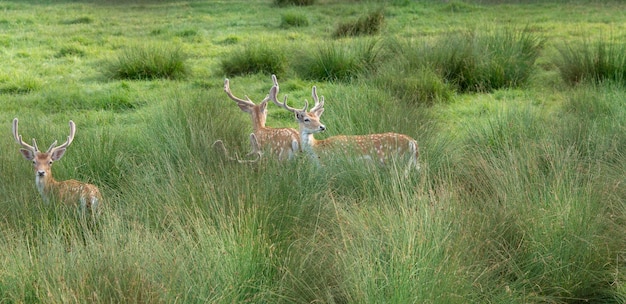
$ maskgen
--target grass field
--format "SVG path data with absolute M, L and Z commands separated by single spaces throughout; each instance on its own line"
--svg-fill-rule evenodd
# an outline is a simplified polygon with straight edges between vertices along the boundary
M 618 1 L 357 1 L 319 0 L 308 6 L 277 6 L 271 0 L 237 1 L 0 1 L 0 135 L 0 303 L 604 303 L 626 303 L 626 55 L 625 3 Z M 421 171 L 404 178 L 402 164 L 376 166 L 340 155 L 322 167 L 303 155 L 284 163 L 268 157 L 257 163 L 241 164 L 229 161 L 210 145 L 221 138 L 231 152 L 243 156 L 249 149 L 250 120 L 222 90 L 227 76 L 234 94 L 260 102 L 271 88 L 271 74 L 276 74 L 291 106 L 302 107 L 314 84 L 327 101 L 322 121 L 328 129 L 318 139 L 335 135 L 397 132 L 409 135 L 419 142 Z M 69 119 L 77 124 L 76 139 L 53 169 L 57 180 L 75 179 L 98 185 L 105 199 L 103 214 L 94 223 L 81 220 L 74 208 L 58 204 L 45 205 L 35 188 L 31 164 L 23 159 L 11 134 L 11 120 L 20 118 L 20 132 L 25 139 L 36 138 L 42 147 L 67 137 Z M 270 103 L 267 126 L 298 128 L 291 114 Z

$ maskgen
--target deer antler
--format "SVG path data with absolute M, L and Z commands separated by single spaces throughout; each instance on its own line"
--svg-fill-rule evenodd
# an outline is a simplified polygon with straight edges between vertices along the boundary
M 279 86 L 275 75 L 272 75 L 272 79 L 274 83 L 274 84 L 270 90 L 269 98 L 278 106 L 283 108 L 293 113 L 296 113 L 296 111 L 302 111 L 306 112 L 306 111 L 308 107 L 308 101 L 305 100 L 305 105 L 303 109 L 301 110 L 296 109 L 291 107 L 287 105 L 287 96 L 285 96 L 283 101 L 282 103 L 278 101 L 277 95 L 279 90 Z
M 253 133 L 251 134 L 250 135 L 250 142 L 252 149 L 246 156 L 250 156 L 254 154 L 258 155 L 255 161 L 257 161 L 261 157 L 263 153 L 261 148 L 260 147 L 258 140 L 255 134 Z
M 228 160 L 232 161 L 236 161 L 239 163 L 254 163 L 259 161 L 261 157 L 262 152 L 259 150 L 257 140 L 252 133 L 250 139 L 253 150 L 245 156 L 256 154 L 256 158 L 251 160 L 241 160 L 236 152 L 234 157 L 230 157 L 229 153 L 222 140 L 217 140 L 212 144 L 213 148 L 218 149 L 223 153 Z
M 246 96 L 247 100 L 239 98 L 233 95 L 230 89 L 229 82 L 229 80 L 230 79 L 226 78 L 224 84 L 224 90 L 225 92 L 228 96 L 230 98 L 239 104 L 251 107 L 255 106 L 254 105 L 254 103 Z
M 33 142 L 34 146 L 31 146 L 27 144 L 22 140 L 22 136 L 18 134 L 18 118 L 14 118 L 13 123 L 13 130 L 12 128 L 14 138 L 18 144 L 20 144 L 23 148 L 33 152 L 38 152 L 38 150 L 35 139 L 33 137 Z
M 53 142 L 51 146 L 48 149 L 46 153 L 54 153 L 54 151 L 67 148 L 72 142 L 73 141 L 76 129 L 75 124 L 74 122 L 70 120 L 69 122 L 70 128 L 70 133 L 66 141 L 66 142 L 59 146 L 56 146 L 57 142 L 58 141 Z
M 319 101 L 317 93 L 316 86 L 313 86 L 312 89 L 312 97 L 315 104 L 314 105 L 310 112 L 315 112 L 322 108 L 323 108 L 325 99 L 322 95 L 321 102 Z

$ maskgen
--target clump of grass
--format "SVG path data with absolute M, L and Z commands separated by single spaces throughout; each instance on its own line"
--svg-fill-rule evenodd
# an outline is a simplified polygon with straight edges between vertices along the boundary
M 454 0 L 453 1 L 449 1 L 446 5 L 443 10 L 444 11 L 455 13 L 462 13 L 471 12 L 474 10 L 474 6 L 471 5 L 462 1 Z
M 454 93 L 454 88 L 433 70 L 426 67 L 413 71 L 406 71 L 399 67 L 392 66 L 376 76 L 373 80 L 375 84 L 395 97 L 408 103 L 429 105 L 439 102 L 446 102 L 450 100 Z
M 306 6 L 313 5 L 315 2 L 315 0 L 274 0 L 274 4 L 280 6 L 287 6 L 291 5 L 300 6 Z
M 282 15 L 281 22 L 280 26 L 283 28 L 296 27 L 304 27 L 309 25 L 309 21 L 306 15 L 301 13 L 286 13 Z
M 461 92 L 487 92 L 506 87 L 517 87 L 525 83 L 530 76 L 536 60 L 543 45 L 544 40 L 528 31 L 502 30 L 494 33 L 489 33 L 470 31 L 450 34 L 430 44 L 415 46 L 411 43 L 394 45 L 392 49 L 396 55 L 404 59 L 409 67 L 416 68 L 428 67 L 434 69 L 447 82 L 454 85 Z
M 56 58 L 67 57 L 82 57 L 86 55 L 85 51 L 77 47 L 71 46 L 65 46 L 67 47 L 62 47 L 55 55 Z
M 251 74 L 260 73 L 275 74 L 279 76 L 284 73 L 286 65 L 286 57 L 283 51 L 278 48 L 273 48 L 264 43 L 260 43 L 256 44 L 250 44 L 241 49 L 240 49 L 229 54 L 229 57 L 222 59 L 220 66 L 222 72 L 226 75 L 230 76 Z
M 133 46 L 122 50 L 115 59 L 108 62 L 107 67 L 110 77 L 117 79 L 177 79 L 184 78 L 188 73 L 188 69 L 185 63 L 186 56 L 180 47 L 165 45 L 167 44 L 148 44 Z
M 70 25 L 73 24 L 89 24 L 93 22 L 93 19 L 90 17 L 84 16 L 86 17 L 81 17 L 69 20 L 63 21 L 62 24 Z
M 229 36 L 217 42 L 220 45 L 232 45 L 236 44 L 240 42 L 240 38 L 236 36 Z
M 573 85 L 583 82 L 600 83 L 604 81 L 614 81 L 620 83 L 626 83 L 626 44 L 613 41 L 599 40 L 595 42 L 585 41 L 581 43 L 564 43 L 557 47 L 560 55 L 554 60 L 559 70 L 562 79 L 567 83 Z
M 196 36 L 198 33 L 199 32 L 195 29 L 184 29 L 186 30 L 182 30 L 176 33 L 176 36 L 181 37 L 183 38 Z
M 347 81 L 356 77 L 367 71 L 372 71 L 377 68 L 381 59 L 381 50 L 377 40 L 371 40 L 350 45 L 344 45 L 333 43 L 325 44 L 321 46 L 311 54 L 305 54 L 304 58 L 298 61 L 299 65 L 296 68 L 303 78 L 322 81 L 331 81 L 336 80 L 343 81 Z
M 357 20 L 340 23 L 336 28 L 332 36 L 336 38 L 354 36 L 369 35 L 373 35 L 379 33 L 382 26 L 384 22 L 384 13 L 382 9 L 378 9 L 358 18 Z
M 27 74 L 15 73 L 15 74 L 6 76 L 5 78 L 0 78 L 0 94 L 25 94 L 39 89 L 42 85 L 42 81 L 38 78 L 32 75 Z

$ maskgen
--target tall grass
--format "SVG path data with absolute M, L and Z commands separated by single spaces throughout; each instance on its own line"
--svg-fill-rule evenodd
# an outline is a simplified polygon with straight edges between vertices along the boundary
M 459 92 L 487 92 L 503 88 L 519 87 L 526 83 L 533 70 L 535 61 L 539 55 L 544 42 L 542 38 L 527 30 L 503 29 L 492 33 L 475 30 L 471 31 L 451 32 L 433 42 L 416 45 L 412 42 L 390 43 L 391 50 L 397 57 L 402 59 L 401 63 L 412 69 L 432 69 L 442 77 L 444 81 L 455 86 Z
M 182 78 L 186 76 L 189 72 L 185 62 L 186 56 L 180 47 L 165 44 L 153 43 L 142 45 L 135 45 L 122 50 L 116 57 L 107 63 L 107 69 L 109 77 L 117 79 L 156 79 L 160 78 L 173 79 Z
M 330 166 L 319 167 L 304 157 L 285 164 L 270 159 L 250 166 L 224 162 L 209 147 L 215 137 L 244 145 L 246 119 L 229 121 L 236 112 L 218 89 L 191 94 L 182 86 L 160 95 L 163 103 L 145 109 L 135 127 L 119 133 L 103 134 L 77 119 L 85 128 L 60 165 L 57 177 L 73 175 L 76 162 L 86 164 L 76 172 L 91 172 L 94 184 L 106 183 L 107 209 L 96 230 L 85 230 L 72 210 L 44 207 L 33 186 L 20 186 L 19 181 L 32 181 L 29 165 L 15 166 L 21 160 L 12 142 L 1 145 L 6 163 L 1 169 L 16 178 L 3 177 L 3 187 L 20 190 L 6 193 L 1 207 L 12 211 L 1 220 L 4 275 L 0 276 L 3 298 L 34 302 L 74 301 L 79 302 L 171 302 L 177 299 L 187 302 L 378 302 L 391 299 L 398 302 L 438 301 L 456 303 L 488 301 L 533 302 L 568 302 L 572 299 L 612 302 L 622 299 L 613 282 L 619 282 L 624 226 L 623 163 L 610 160 L 623 158 L 623 116 L 584 118 L 581 126 L 603 122 L 613 126 L 580 138 L 570 132 L 570 120 L 563 120 L 554 133 L 548 131 L 546 117 L 531 107 L 508 108 L 481 123 L 467 125 L 469 137 L 461 150 L 450 143 L 438 144 L 438 132 L 425 135 L 410 131 L 420 140 L 424 170 L 406 179 L 399 164 L 381 167 L 339 158 Z M 385 95 L 373 87 L 357 90 L 340 86 L 326 88 L 326 94 L 340 97 L 332 102 L 337 113 L 327 113 L 329 121 L 338 121 L 354 101 L 371 100 L 385 104 Z M 379 120 L 374 124 L 351 124 L 353 133 L 366 133 L 372 128 L 390 126 L 407 133 L 405 122 L 385 119 L 395 108 L 382 106 L 368 115 Z M 602 95 L 589 91 L 579 93 L 601 99 L 620 116 L 620 91 L 607 88 Z M 578 147 L 607 147 L 604 152 L 587 156 Z M 100 136 L 104 150 L 94 154 L 90 148 Z M 367 103 L 353 109 L 356 118 L 369 111 Z M 233 115 L 206 117 L 223 109 L 232 109 Z M 42 126 L 32 132 L 57 133 Z M 570 115 L 585 117 L 584 107 Z M 585 145 L 589 143 L 613 142 L 618 145 Z
M 356 78 L 368 72 L 374 72 L 381 63 L 382 50 L 379 41 L 375 39 L 367 40 L 357 41 L 347 45 L 334 42 L 328 42 L 313 48 L 309 51 L 297 55 L 298 59 L 294 68 L 301 78 L 322 81 L 348 81 Z
M 345 278 L 341 287 L 348 291 L 350 303 L 374 303 L 390 301 L 400 303 L 433 301 L 451 303 L 463 303 L 471 300 L 466 296 L 471 294 L 472 286 L 467 270 L 461 263 L 465 251 L 460 243 L 458 222 L 453 220 L 462 210 L 451 207 L 457 203 L 447 190 L 426 195 L 428 188 L 434 185 L 422 184 L 416 187 L 410 183 L 403 182 L 400 174 L 393 174 L 393 170 L 380 175 L 371 170 L 362 182 L 366 183 L 352 189 L 370 189 L 368 194 L 359 199 L 354 194 L 339 197 L 333 200 L 336 209 L 341 238 L 339 258 L 345 272 Z M 355 206 L 348 209 L 342 206 Z M 381 201 L 388 202 L 380 205 Z
M 616 255 L 624 245 L 623 240 L 612 239 L 615 233 L 621 233 L 621 228 L 616 230 L 609 218 L 621 218 L 620 200 L 609 193 L 622 178 L 614 174 L 616 168 L 612 163 L 599 164 L 575 143 L 601 143 L 605 140 L 623 142 L 619 123 L 605 135 L 595 134 L 582 138 L 570 133 L 549 133 L 533 126 L 542 125 L 540 115 L 526 109 L 508 112 L 485 125 L 483 129 L 472 126 L 475 149 L 466 167 L 468 176 L 460 175 L 470 202 L 474 203 L 477 213 L 471 213 L 480 218 L 466 228 L 479 230 L 477 237 L 487 240 L 476 249 L 484 258 L 486 273 L 476 279 L 491 281 L 495 289 L 486 292 L 487 298 L 509 297 L 503 291 L 520 297 L 523 302 L 549 301 L 566 302 L 573 299 L 602 302 L 619 302 L 622 298 L 611 285 L 613 268 L 618 259 Z M 581 126 L 598 121 L 577 118 Z M 609 180 L 599 180 L 592 176 L 606 176 Z M 570 121 L 562 130 L 571 130 Z M 612 146 L 613 154 L 620 146 Z
M 562 79 L 569 84 L 577 84 L 583 82 L 598 83 L 606 81 L 625 83 L 626 75 L 626 44 L 620 42 L 615 39 L 610 40 L 586 41 L 573 43 L 563 43 L 558 46 L 559 56 L 553 59 L 559 70 Z
M 621 303 L 625 302 L 626 194 L 626 129 L 623 85 L 614 80 L 564 89 L 524 86 L 523 77 L 511 78 L 493 94 L 464 94 L 454 78 L 444 77 L 446 63 L 469 64 L 469 76 L 486 77 L 472 85 L 485 91 L 492 84 L 490 60 L 501 65 L 507 75 L 525 75 L 535 50 L 531 32 L 528 43 L 499 33 L 463 31 L 488 19 L 499 26 L 521 21 L 552 29 L 559 38 L 569 35 L 567 27 L 553 26 L 555 22 L 603 25 L 620 21 L 622 4 L 555 5 L 513 5 L 466 8 L 458 4 L 391 0 L 402 7 L 389 7 L 389 26 L 400 41 L 422 32 L 426 44 L 382 44 L 351 38 L 332 40 L 339 66 L 352 60 L 366 67 L 345 78 L 303 78 L 314 62 L 298 60 L 316 54 L 321 33 L 331 32 L 338 18 L 360 10 L 361 4 L 337 2 L 305 8 L 317 22 L 285 31 L 286 46 L 300 47 L 301 57 L 287 47 L 281 92 L 290 95 L 290 104 L 297 108 L 310 94 L 312 84 L 327 98 L 323 120 L 329 130 L 317 137 L 396 131 L 417 138 L 423 170 L 404 178 L 400 161 L 382 167 L 341 154 L 322 166 L 303 156 L 286 163 L 268 158 L 246 165 L 225 161 L 210 145 L 221 138 L 233 153 L 249 151 L 250 120 L 224 95 L 221 62 L 239 51 L 239 37 L 275 35 L 282 9 L 265 1 L 193 3 L 186 5 L 169 1 L 132 3 L 113 2 L 104 6 L 75 3 L 2 3 L 1 38 L 7 74 L 0 77 L 0 105 L 5 137 L 0 146 L 0 303 L 242 303 L 386 303 Z M 44 205 L 33 182 L 32 165 L 23 159 L 9 132 L 12 117 L 21 118 L 24 138 L 36 137 L 47 144 L 66 135 L 69 118 L 78 124 L 76 137 L 63 159 L 54 165 L 56 179 L 74 179 L 98 184 L 104 195 L 106 208 L 95 226 L 82 222 L 72 207 Z M 129 50 L 118 46 L 156 35 L 165 41 L 176 41 L 189 55 L 184 64 L 192 69 L 179 81 L 122 78 L 103 82 L 101 63 Z M 266 95 L 270 71 L 239 78 L 254 93 Z M 270 105 L 269 123 L 295 127 L 291 114 Z M 34 80 L 33 90 L 10 89 Z M 558 77 L 553 71 L 538 70 L 546 80 Z M 423 91 L 440 92 L 440 97 L 421 95 Z M 469 62 L 456 63 L 455 51 Z M 432 98 L 427 107 L 416 105 Z M 561 14 L 563 6 L 573 13 Z
M 309 25 L 309 21 L 308 17 L 304 14 L 300 13 L 286 13 L 281 16 L 281 24 L 280 24 L 282 28 L 299 27 L 305 27 Z
M 437 103 L 444 103 L 450 101 L 454 95 L 455 91 L 454 86 L 447 82 L 437 73 L 428 67 L 424 67 L 413 69 L 408 68 L 401 62 L 392 62 L 382 68 L 377 74 L 369 78 L 373 83 L 380 87 L 380 89 L 388 92 L 393 96 L 408 103 L 415 105 L 431 105 Z
M 377 34 L 379 33 L 384 22 L 384 9 L 378 9 L 362 16 L 355 20 L 343 22 L 337 25 L 333 33 L 333 37 L 337 38 L 354 36 L 371 35 Z
M 284 74 L 286 69 L 287 63 L 284 51 L 280 48 L 273 47 L 265 42 L 253 42 L 246 45 L 230 54 L 221 60 L 220 67 L 222 73 L 230 77 L 240 75 L 254 74 L 258 73 L 273 74 L 280 76 Z

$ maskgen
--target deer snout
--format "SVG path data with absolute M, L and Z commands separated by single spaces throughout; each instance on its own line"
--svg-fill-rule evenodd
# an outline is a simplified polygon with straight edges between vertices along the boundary
M 321 132 L 325 131 L 326 127 L 324 125 L 320 125 L 319 128 L 319 129 Z
M 43 177 L 44 175 L 45 177 L 45 171 L 43 170 L 39 170 L 36 172 L 37 176 Z

